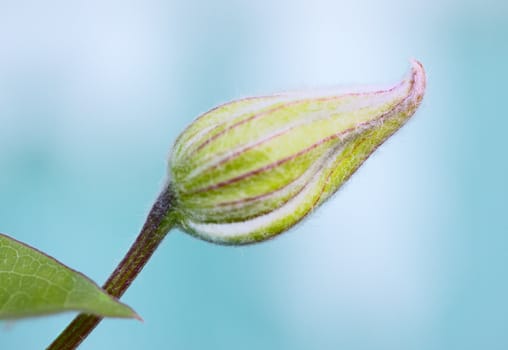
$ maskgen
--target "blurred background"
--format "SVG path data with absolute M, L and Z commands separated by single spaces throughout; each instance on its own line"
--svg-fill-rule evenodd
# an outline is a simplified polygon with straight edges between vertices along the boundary
M 408 70 L 410 57 L 420 59 L 428 73 L 428 92 L 413 120 L 378 150 L 332 200 L 297 228 L 265 244 L 236 248 L 212 245 L 173 230 L 122 300 L 132 306 L 146 321 L 105 320 L 83 344 L 82 349 L 508 349 L 508 255 L 506 131 L 508 116 L 501 102 L 506 100 L 508 72 L 508 2 L 503 0 L 377 1 L 196 1 L 18 1 L 0 0 L 0 231 L 39 248 L 102 284 L 132 243 L 165 179 L 167 155 L 176 137 L 195 117 L 220 103 L 242 97 L 285 90 L 396 83 Z M 74 318 L 73 313 L 44 318 L 0 323 L 0 349 L 42 349 Z

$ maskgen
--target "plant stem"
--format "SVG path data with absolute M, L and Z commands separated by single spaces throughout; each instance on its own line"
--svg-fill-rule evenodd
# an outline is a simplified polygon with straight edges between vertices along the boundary
M 171 189 L 167 186 L 159 196 L 149 213 L 142 229 L 136 240 L 120 263 L 103 286 L 104 291 L 117 298 L 120 298 L 146 264 L 158 246 L 174 224 L 174 215 L 172 210 L 174 199 Z M 46 350 L 68 350 L 75 349 L 86 338 L 102 319 L 102 318 L 95 315 L 87 314 L 80 314 L 69 324 Z

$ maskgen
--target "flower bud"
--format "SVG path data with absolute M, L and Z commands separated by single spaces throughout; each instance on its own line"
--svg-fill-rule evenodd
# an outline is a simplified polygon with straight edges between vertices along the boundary
M 414 61 L 409 75 L 397 85 L 385 90 L 326 95 L 284 94 L 242 99 L 222 105 L 204 114 L 192 123 L 177 139 L 170 158 L 170 185 L 175 195 L 178 220 L 183 229 L 199 238 L 222 244 L 246 244 L 271 238 L 296 224 L 333 194 L 378 147 L 410 118 L 422 100 L 425 88 L 425 74 L 421 63 Z

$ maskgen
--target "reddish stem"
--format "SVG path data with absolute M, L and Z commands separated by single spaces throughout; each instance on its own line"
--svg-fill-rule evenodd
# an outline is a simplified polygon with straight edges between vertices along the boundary
M 174 226 L 174 216 L 172 210 L 172 206 L 174 199 L 171 189 L 168 186 L 160 195 L 154 204 L 138 237 L 125 256 L 103 286 L 103 289 L 111 295 L 117 298 L 121 297 L 143 268 L 168 232 Z M 76 349 L 79 345 L 92 331 L 99 323 L 103 317 L 89 314 L 80 314 L 69 324 L 46 350 L 67 350 Z

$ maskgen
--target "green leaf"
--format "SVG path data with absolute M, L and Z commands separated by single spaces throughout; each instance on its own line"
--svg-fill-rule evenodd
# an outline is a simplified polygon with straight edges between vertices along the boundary
M 78 311 L 106 317 L 139 318 L 137 314 L 129 307 L 110 296 L 91 280 L 82 274 L 66 266 L 41 252 L 6 235 L 0 234 L 0 319 L 10 319 L 51 314 L 68 311 Z

